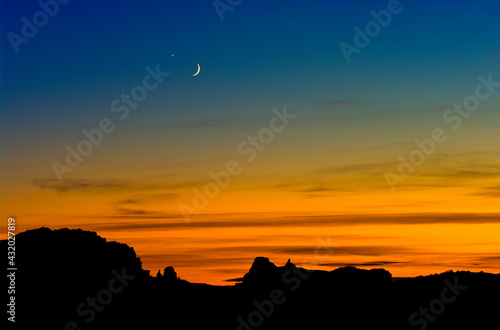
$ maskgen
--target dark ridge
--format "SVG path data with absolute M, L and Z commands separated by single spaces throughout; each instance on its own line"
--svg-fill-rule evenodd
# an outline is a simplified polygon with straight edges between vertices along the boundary
M 366 270 L 348 266 L 329 271 L 313 271 L 298 267 L 289 260 L 284 266 L 277 266 L 265 257 L 257 257 L 244 277 L 229 280 L 237 283 L 232 286 L 217 286 L 193 283 L 180 279 L 173 267 L 167 266 L 154 277 L 142 268 L 142 264 L 132 248 L 124 244 L 108 241 L 95 233 L 81 230 L 39 228 L 16 234 L 16 324 L 6 321 L 9 329 L 154 329 L 158 328 L 173 329 L 320 329 L 489 329 L 498 324 L 500 274 L 476 273 L 462 271 L 407 278 L 393 278 L 389 272 L 383 269 Z M 7 240 L 1 240 L 2 249 L 7 250 Z

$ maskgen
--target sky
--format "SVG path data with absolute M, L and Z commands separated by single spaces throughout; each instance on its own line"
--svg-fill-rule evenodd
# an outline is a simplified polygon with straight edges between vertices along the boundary
M 499 1 L 237 1 L 129 1 L 118 4 L 93 1 L 1 1 L 1 40 L 0 203 L 3 233 L 9 217 L 15 217 L 18 231 L 39 228 L 81 228 L 132 246 L 151 274 L 171 264 L 180 277 L 192 281 L 223 285 L 247 272 L 255 256 L 265 256 L 280 266 L 290 258 L 298 265 L 327 270 L 346 265 L 368 268 L 384 267 L 398 278 L 457 270 L 500 272 L 500 130 L 500 30 L 498 23 Z

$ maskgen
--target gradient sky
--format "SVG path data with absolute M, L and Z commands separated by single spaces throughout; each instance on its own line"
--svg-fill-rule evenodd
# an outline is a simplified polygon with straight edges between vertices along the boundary
M 397 276 L 413 276 L 458 269 L 500 272 L 500 129 L 500 86 L 456 127 L 442 118 L 446 111 L 475 93 L 480 76 L 500 82 L 500 1 L 400 1 L 400 11 L 348 63 L 339 45 L 343 42 L 354 45 L 355 27 L 363 29 L 373 18 L 370 12 L 388 8 L 388 1 L 243 1 L 219 18 L 212 1 L 128 1 L 121 4 L 71 0 L 15 52 L 8 33 L 21 34 L 24 16 L 31 22 L 41 6 L 35 1 L 1 1 L 1 206 L 2 232 L 9 215 L 16 218 L 19 231 L 41 227 L 86 229 L 133 246 L 151 273 L 171 264 L 182 278 L 215 284 L 244 275 L 255 256 L 266 256 L 281 265 L 290 257 L 294 263 L 327 270 L 350 263 L 365 268 L 384 267 Z M 60 182 L 54 172 L 52 162 L 65 163 L 66 145 L 74 149 L 83 138 L 82 131 L 96 129 L 103 118 L 109 118 L 116 127 Z M 243 170 L 187 223 L 179 210 L 179 204 L 193 205 L 194 191 L 213 181 L 209 173 L 221 171 L 234 159 Z M 435 129 L 442 129 L 447 138 L 412 173 L 391 190 L 385 177 L 388 172 L 397 174 L 400 161 L 417 148 L 414 140 L 427 140 Z M 142 83 L 147 66 L 170 73 L 123 121 L 111 108 L 112 102 Z M 237 150 L 239 145 L 269 126 L 270 119 L 285 108 L 296 116 L 251 162 Z M 202 70 L 194 78 L 198 62 Z

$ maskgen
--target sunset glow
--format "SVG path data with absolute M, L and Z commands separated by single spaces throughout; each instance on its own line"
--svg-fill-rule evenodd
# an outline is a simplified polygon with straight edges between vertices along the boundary
M 95 13 L 83 2 L 70 2 L 34 38 L 18 46 L 17 54 L 5 38 L 2 49 L 1 133 L 1 215 L 3 232 L 8 216 L 16 219 L 18 232 L 41 227 L 91 230 L 104 238 L 132 246 L 151 275 L 172 265 L 180 277 L 192 282 L 227 285 L 247 272 L 255 257 L 263 255 L 279 266 L 288 260 L 308 268 L 330 270 L 347 265 L 368 269 L 385 268 L 395 277 L 426 275 L 454 269 L 500 273 L 500 31 L 498 27 L 499 2 L 489 1 L 442 3 L 401 1 L 402 8 L 369 44 L 347 58 L 340 43 L 354 44 L 355 28 L 373 20 L 370 11 L 387 7 L 386 2 L 344 1 L 294 2 L 293 6 L 246 1 L 220 19 L 210 1 L 192 8 L 177 1 L 163 1 L 144 6 L 135 2 L 118 9 L 108 3 Z M 20 30 L 20 18 L 38 10 L 35 2 L 29 5 L 14 3 L 8 17 L 2 14 L 4 33 Z

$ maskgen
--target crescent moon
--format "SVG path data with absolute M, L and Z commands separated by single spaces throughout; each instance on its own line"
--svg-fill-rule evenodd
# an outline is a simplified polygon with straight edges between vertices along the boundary
M 197 62 L 198 69 L 196 73 L 192 75 L 194 76 L 198 75 L 198 74 L 200 71 L 200 66 Z

